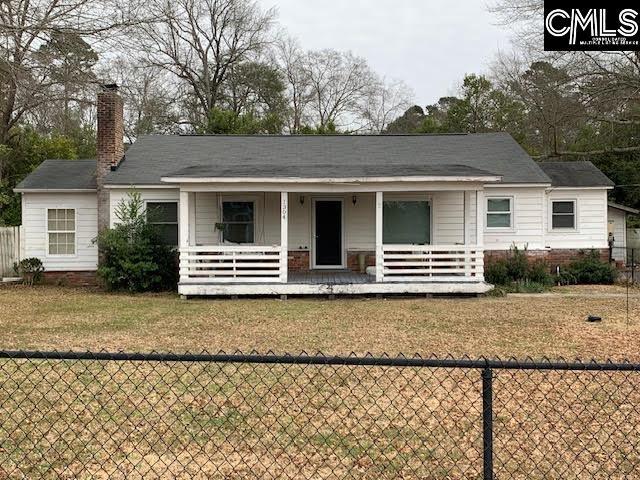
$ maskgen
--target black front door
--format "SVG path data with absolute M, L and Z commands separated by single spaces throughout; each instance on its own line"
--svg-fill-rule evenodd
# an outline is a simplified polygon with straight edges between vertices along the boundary
M 318 200 L 315 203 L 315 264 L 317 267 L 342 266 L 342 201 Z

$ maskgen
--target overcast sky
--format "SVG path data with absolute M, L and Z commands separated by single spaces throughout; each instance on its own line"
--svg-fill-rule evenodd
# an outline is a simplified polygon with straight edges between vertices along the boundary
M 307 49 L 331 48 L 350 51 L 366 58 L 375 71 L 386 77 L 402 79 L 414 90 L 417 103 L 422 106 L 433 103 L 443 96 L 453 94 L 465 73 L 486 72 L 497 51 L 509 48 L 509 33 L 504 27 L 498 26 L 495 17 L 489 13 L 484 0 L 259 0 L 265 8 L 277 7 L 280 24 Z

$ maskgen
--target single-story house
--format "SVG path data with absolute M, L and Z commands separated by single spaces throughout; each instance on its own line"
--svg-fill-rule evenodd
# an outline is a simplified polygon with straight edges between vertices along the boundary
M 484 281 L 484 263 L 516 246 L 553 264 L 565 262 L 582 249 L 595 249 L 608 256 L 608 192 L 614 184 L 589 162 L 537 164 L 507 133 L 430 135 L 287 136 L 197 135 L 141 136 L 124 154 L 122 101 L 115 86 L 105 87 L 98 97 L 98 159 L 71 161 L 47 160 L 16 188 L 22 197 L 25 256 L 41 257 L 48 275 L 77 280 L 93 276 L 98 264 L 98 250 L 92 241 L 100 230 L 115 224 L 115 208 L 132 190 L 140 193 L 167 241 L 178 246 L 180 255 L 179 293 L 186 295 L 409 293 L 484 293 L 492 287 Z

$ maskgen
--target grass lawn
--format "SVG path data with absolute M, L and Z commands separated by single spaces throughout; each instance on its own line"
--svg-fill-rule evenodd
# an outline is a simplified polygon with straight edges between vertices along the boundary
M 640 290 L 632 291 L 628 324 L 625 298 L 612 298 L 601 294 L 625 292 L 622 287 L 576 287 L 556 290 L 565 294 L 561 299 L 549 297 L 457 299 L 319 299 L 181 300 L 175 295 L 128 295 L 49 287 L 30 288 L 15 286 L 0 288 L 0 313 L 1 349 L 96 349 L 138 351 L 216 351 L 253 350 L 297 353 L 321 351 L 330 354 L 367 353 L 389 353 L 486 356 L 549 357 L 633 359 L 640 361 Z M 589 314 L 603 316 L 603 323 L 589 324 L 584 321 Z
M 481 378 L 478 370 L 218 364 L 176 364 L 117 362 L 0 361 L 0 478 L 364 478 L 481 478 Z M 1 349 L 228 351 L 322 352 L 332 354 L 396 352 L 445 355 L 640 359 L 640 291 L 631 292 L 629 323 L 621 287 L 562 288 L 553 296 L 466 299 L 400 299 L 181 300 L 175 295 L 119 295 L 61 288 L 0 287 Z M 602 373 L 498 371 L 494 380 L 495 462 L 497 478 L 640 478 L 640 378 L 638 373 Z M 603 316 L 603 323 L 585 323 L 588 313 Z

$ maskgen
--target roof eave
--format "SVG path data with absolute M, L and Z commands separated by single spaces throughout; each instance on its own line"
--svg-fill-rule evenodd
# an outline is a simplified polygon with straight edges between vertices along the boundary
M 611 208 L 635 215 L 640 214 L 640 210 L 613 202 L 608 202 L 608 207 Z
M 228 183 L 232 184 L 243 183 L 288 183 L 292 182 L 299 183 L 325 183 L 329 184 L 346 183 L 378 183 L 399 182 L 403 183 L 426 182 L 462 182 L 487 183 L 500 182 L 503 176 L 490 175 L 486 176 L 482 175 L 462 175 L 460 176 L 402 176 L 380 177 L 198 177 L 170 176 L 162 177 L 161 181 L 165 183 Z
M 14 188 L 13 191 L 17 193 L 93 193 L 97 192 L 97 189 L 85 189 L 63 188 Z

